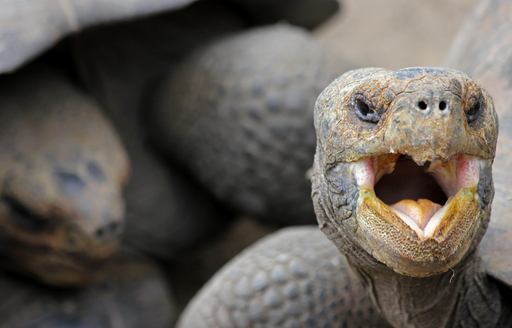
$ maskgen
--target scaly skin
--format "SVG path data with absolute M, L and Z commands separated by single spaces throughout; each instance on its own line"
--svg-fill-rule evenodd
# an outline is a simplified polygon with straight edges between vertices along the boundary
M 49 70 L 36 67 L 29 67 L 13 75 L 1 77 L 0 84 L 0 250 L 3 266 L 35 277 L 44 282 L 57 285 L 72 285 L 83 284 L 92 278 L 94 272 L 118 247 L 124 219 L 124 203 L 121 193 L 128 176 L 128 160 L 117 136 L 109 122 L 102 116 L 94 102 L 79 92 L 63 77 Z
M 210 327 L 357 327 L 387 327 L 372 305 L 362 286 L 349 270 L 345 259 L 321 232 L 316 227 L 298 227 L 284 229 L 256 243 L 232 260 L 212 278 L 194 298 L 183 313 L 177 326 L 185 328 Z
M 492 101 L 488 94 L 465 74 L 450 69 L 412 68 L 394 71 L 373 68 L 353 71 L 343 75 L 326 88 L 317 101 L 315 111 L 315 125 L 317 132 L 317 148 L 313 173 L 313 200 L 320 227 L 324 232 L 347 257 L 350 264 L 364 284 L 374 303 L 388 322 L 396 327 L 493 327 L 502 325 L 510 310 L 502 306 L 497 285 L 487 277 L 485 270 L 475 251 L 488 225 L 493 192 L 491 172 L 497 137 L 497 119 Z M 451 198 L 451 204 L 431 234 L 420 235 L 401 220 L 373 194 L 373 181 L 369 182 L 357 169 L 354 161 L 388 153 L 396 153 L 409 156 L 418 163 L 439 160 L 443 162 L 457 158 L 458 164 L 462 154 L 477 159 L 478 163 L 470 177 Z M 361 100 L 380 117 L 372 123 L 358 112 L 357 98 Z M 461 169 L 457 171 L 457 179 L 468 172 Z M 421 100 L 427 104 L 421 109 Z M 439 106 L 443 100 L 447 107 Z

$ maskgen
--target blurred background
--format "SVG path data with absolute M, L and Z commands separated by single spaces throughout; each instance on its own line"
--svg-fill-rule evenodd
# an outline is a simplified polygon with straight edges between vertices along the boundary
M 0 310 L 0 327 L 155 327 L 172 325 L 195 293 L 228 261 L 257 240 L 287 225 L 316 224 L 310 201 L 308 173 L 315 147 L 312 113 L 315 98 L 328 83 L 348 69 L 371 66 L 393 69 L 411 66 L 442 66 L 452 43 L 478 1 L 474 0 L 419 0 L 263 1 L 249 0 L 113 1 L 22 1 L 0 0 L 0 140 L 1 192 L 0 225 L 1 253 L 6 274 L 0 285 L 4 295 Z
M 479 1 L 474 0 L 466 1 L 451 0 L 447 1 L 430 1 L 426 2 L 393 0 L 384 2 L 366 0 L 361 1 L 349 0 L 343 1 L 341 11 L 315 31 L 321 41 L 338 55 L 360 66 L 375 66 L 393 69 L 415 66 L 442 66 L 448 51 L 457 33 L 461 28 L 470 12 Z

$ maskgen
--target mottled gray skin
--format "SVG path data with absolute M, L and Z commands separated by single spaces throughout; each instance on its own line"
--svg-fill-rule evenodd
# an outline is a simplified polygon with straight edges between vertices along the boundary
M 124 200 L 121 194 L 129 173 L 129 164 L 126 154 L 114 129 L 92 100 L 80 92 L 63 76 L 46 68 L 30 66 L 12 75 L 2 76 L 0 80 L 0 252 L 3 266 L 36 277 L 44 282 L 59 285 L 82 284 L 88 281 L 95 270 L 117 250 L 124 224 Z
M 192 173 L 221 200 L 241 212 L 248 213 L 267 222 L 282 224 L 310 223 L 313 216 L 309 193 L 310 187 L 305 173 L 311 166 L 315 140 L 313 126 L 312 106 L 319 92 L 333 76 L 336 67 L 322 48 L 303 30 L 285 25 L 276 25 L 239 33 L 208 45 L 191 56 L 165 78 L 156 95 L 150 122 L 154 140 L 167 154 L 187 166 Z
M 163 259 L 172 259 L 182 251 L 198 245 L 223 230 L 230 216 L 218 206 L 208 194 L 193 181 L 184 176 L 180 170 L 158 157 L 148 144 L 144 127 L 142 123 L 148 109 L 143 92 L 150 89 L 152 80 L 171 68 L 184 56 L 198 45 L 226 33 L 240 29 L 243 24 L 237 16 L 224 5 L 210 2 L 199 2 L 183 10 L 160 16 L 118 25 L 98 28 L 77 36 L 75 40 L 75 60 L 79 68 L 80 75 L 89 90 L 98 100 L 119 131 L 132 163 L 132 174 L 125 194 L 127 199 L 125 244 Z
M 24 280 L 4 274 L 0 275 L 0 289 L 2 296 L 0 303 L 0 327 L 10 328 L 14 327 L 33 328 L 107 328 L 170 327 L 175 318 L 175 307 L 164 278 L 155 265 L 147 260 L 131 255 L 124 254 L 116 257 L 100 272 L 97 280 L 85 289 L 77 290 L 55 290 Z
M 374 308 L 360 283 L 349 270 L 345 259 L 331 242 L 315 227 L 298 227 L 284 229 L 265 238 L 249 248 L 232 260 L 209 281 L 190 303 L 181 316 L 178 327 L 188 328 L 207 327 L 387 327 Z

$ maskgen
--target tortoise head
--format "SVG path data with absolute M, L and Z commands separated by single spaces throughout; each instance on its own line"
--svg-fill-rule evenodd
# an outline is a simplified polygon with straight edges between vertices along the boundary
M 383 263 L 398 273 L 415 277 L 423 277 L 444 272 L 453 267 L 476 247 L 484 233 L 489 219 L 493 192 L 491 168 L 496 146 L 498 123 L 490 95 L 464 74 L 454 70 L 434 68 L 409 68 L 393 71 L 375 68 L 347 72 L 328 86 L 318 98 L 315 108 L 315 125 L 317 136 L 317 144 L 313 174 L 313 198 L 320 227 L 337 246 L 359 265 Z
M 114 253 L 118 246 L 124 218 L 124 207 L 122 190 L 128 175 L 128 160 L 123 148 L 113 128 L 99 112 L 96 106 L 66 83 L 49 75 L 30 79 L 33 92 L 28 103 L 24 103 L 19 96 L 3 97 L 0 115 L 0 254 L 9 260 L 7 266 L 36 277 L 44 282 L 57 285 L 74 285 L 84 283 L 92 277 L 95 270 Z
M 113 175 L 101 160 L 95 160 L 90 158 L 67 160 L 51 158 L 24 158 L 30 165 L 14 165 L 15 168 L 6 175 L 0 200 L 0 223 L 2 252 L 14 261 L 24 270 L 48 283 L 62 285 L 82 283 L 88 280 L 97 267 L 112 255 L 118 246 L 124 218 L 124 206 L 120 190 Z

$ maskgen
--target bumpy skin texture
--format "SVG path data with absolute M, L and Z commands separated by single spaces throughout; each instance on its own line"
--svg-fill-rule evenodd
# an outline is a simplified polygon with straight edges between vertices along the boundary
M 178 326 L 190 328 L 203 327 L 387 327 L 376 313 L 362 287 L 349 271 L 345 259 L 322 233 L 317 228 L 309 227 L 286 228 L 260 241 L 246 250 L 224 266 L 193 299 L 181 317 Z
M 45 282 L 58 285 L 79 284 L 86 282 L 99 264 L 111 256 L 118 246 L 124 218 L 124 203 L 121 193 L 128 176 L 128 160 L 116 133 L 93 101 L 76 90 L 66 79 L 55 72 L 37 67 L 29 67 L 11 76 L 3 76 L 0 80 L 0 250 L 5 266 L 36 277 Z
M 163 276 L 151 262 L 131 255 L 119 255 L 110 262 L 101 272 L 101 277 L 86 289 L 82 290 L 51 290 L 24 280 L 5 275 L 0 276 L 0 288 L 3 297 L 0 303 L 0 314 L 1 318 L 0 327 L 49 328 L 84 328 L 95 327 L 99 328 L 138 327 L 170 327 L 174 319 L 175 313 L 174 306 Z
M 186 177 L 176 168 L 158 158 L 147 143 L 143 123 L 148 107 L 144 100 L 144 91 L 151 88 L 152 79 L 174 66 L 176 62 L 197 46 L 219 35 L 238 30 L 242 25 L 239 19 L 226 7 L 217 3 L 200 2 L 186 9 L 166 15 L 109 27 L 100 28 L 78 36 L 75 41 L 75 58 L 86 86 L 99 101 L 118 129 L 129 154 L 132 164 L 132 175 L 126 190 L 127 206 L 125 244 L 163 259 L 172 259 L 180 252 L 198 244 L 213 236 L 225 227 L 229 217 L 198 184 Z M 154 31 L 159 31 L 157 38 Z
M 155 140 L 166 153 L 185 164 L 195 176 L 220 199 L 238 210 L 275 223 L 292 224 L 311 222 L 313 215 L 306 172 L 311 166 L 315 138 L 312 123 L 312 109 L 315 98 L 337 70 L 320 46 L 305 31 L 285 25 L 278 25 L 243 32 L 213 43 L 198 51 L 167 76 L 154 99 L 154 108 L 151 119 Z
M 512 287 L 512 231 L 510 218 L 512 211 L 512 170 L 512 157 L 509 150 L 512 143 L 512 111 L 510 107 L 510 99 L 512 99 L 512 41 L 511 37 L 512 23 L 512 4 L 508 1 L 482 1 L 461 31 L 451 51 L 446 65 L 467 71 L 492 94 L 500 123 L 500 134 L 498 138 L 497 151 L 493 167 L 494 185 L 496 190 L 492 208 L 491 220 L 488 231 L 481 244 L 480 251 L 483 260 L 490 274 Z

